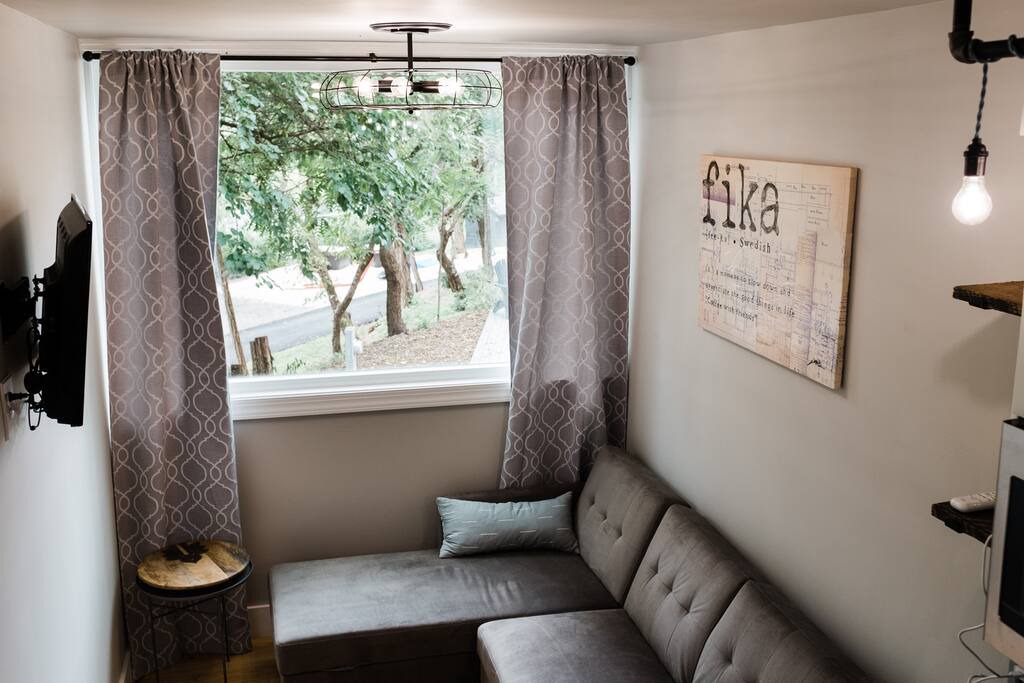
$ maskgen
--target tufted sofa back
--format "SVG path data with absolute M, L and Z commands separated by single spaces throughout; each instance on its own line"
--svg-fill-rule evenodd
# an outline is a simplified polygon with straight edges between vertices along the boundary
M 754 572 L 736 551 L 696 511 L 678 505 L 670 508 L 657 530 L 648 550 L 642 560 L 625 602 L 626 611 L 677 683 L 688 683 L 692 680 L 705 643 L 733 599 Z
M 774 588 L 759 581 L 750 581 L 744 585 L 712 632 L 699 659 L 693 681 L 697 683 L 745 683 L 749 681 L 785 681 L 789 683 L 869 683 L 869 679 L 845 659 L 822 633 L 802 615 Z
M 641 462 L 614 447 L 605 447 L 600 450 L 577 502 L 576 521 L 581 556 L 617 601 L 622 602 L 657 526 L 668 507 L 679 500 L 676 495 Z

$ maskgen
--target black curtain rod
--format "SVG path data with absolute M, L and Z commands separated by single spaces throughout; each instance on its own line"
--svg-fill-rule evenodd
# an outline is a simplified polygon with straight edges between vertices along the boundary
M 285 61 L 308 62 L 368 62 L 372 63 L 387 62 L 406 62 L 409 57 L 381 56 L 371 53 L 365 56 L 331 56 L 309 55 L 251 55 L 229 54 L 221 55 L 221 61 Z M 491 62 L 498 63 L 502 62 L 502 58 L 498 57 L 427 57 L 417 56 L 414 61 L 423 63 L 458 62 Z M 101 52 L 86 51 L 81 54 L 84 61 L 99 60 Z M 636 58 L 632 56 L 623 57 L 624 64 L 632 66 L 636 63 Z

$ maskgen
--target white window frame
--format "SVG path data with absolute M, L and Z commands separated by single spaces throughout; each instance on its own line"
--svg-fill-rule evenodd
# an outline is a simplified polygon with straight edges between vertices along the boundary
M 504 364 L 445 366 L 260 377 L 231 377 L 229 383 L 232 417 L 235 421 L 479 404 L 508 403 L 511 394 L 509 365 Z M 388 54 L 404 52 L 404 46 L 396 43 L 329 43 L 306 41 L 163 41 L 151 39 L 130 39 L 96 40 L 80 40 L 80 49 L 96 51 L 115 49 L 179 49 L 222 53 L 315 55 L 375 53 Z M 569 44 L 424 44 L 420 48 L 425 56 L 463 56 L 496 57 L 512 54 L 527 56 L 553 56 L 569 54 L 636 55 L 636 50 L 620 46 Z M 239 62 L 222 62 L 222 71 L 286 71 L 297 70 L 325 71 L 371 67 L 371 63 Z M 92 62 L 86 65 L 86 88 L 98 88 L 98 71 Z M 87 97 L 88 121 L 95 121 L 99 115 L 96 97 Z M 501 71 L 499 64 L 482 62 L 457 66 Z M 95 201 L 98 208 L 98 163 L 94 157 L 92 165 Z M 439 68 L 454 64 L 431 63 Z
M 234 377 L 229 381 L 233 420 L 245 420 L 463 405 L 507 402 L 510 397 L 509 366 L 504 364 L 482 364 L 445 367 L 406 368 L 304 375 L 291 375 L 260 377 Z

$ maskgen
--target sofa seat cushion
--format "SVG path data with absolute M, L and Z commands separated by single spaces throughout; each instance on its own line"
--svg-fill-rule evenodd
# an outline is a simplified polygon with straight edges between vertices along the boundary
M 757 581 L 749 581 L 744 585 L 712 632 L 699 657 L 693 683 L 745 683 L 751 681 L 762 683 L 867 683 L 868 678 L 841 655 L 822 633 L 792 607 L 776 589 Z
M 278 565 L 271 570 L 270 587 L 275 649 L 279 671 L 283 675 L 332 669 L 358 667 L 367 664 L 475 652 L 477 627 L 485 621 L 527 615 L 617 607 L 616 602 L 578 555 L 549 551 L 525 551 L 440 560 L 435 550 L 340 558 Z
M 673 683 L 671 677 L 623 609 L 611 609 L 502 620 L 483 624 L 478 631 L 478 652 L 485 681 L 489 683 Z

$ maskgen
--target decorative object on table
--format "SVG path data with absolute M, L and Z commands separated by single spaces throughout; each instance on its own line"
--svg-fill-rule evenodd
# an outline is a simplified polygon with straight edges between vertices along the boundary
M 103 52 L 99 67 L 99 152 L 104 240 L 112 469 L 124 614 L 134 674 L 144 676 L 154 660 L 147 626 L 148 610 L 132 577 L 144 553 L 180 538 L 216 538 L 241 544 L 236 470 L 227 389 L 227 366 L 213 260 L 221 77 L 217 55 L 158 51 Z M 221 639 L 202 616 L 184 613 L 158 623 L 156 635 L 157 660 L 165 667 L 186 653 L 222 652 Z M 232 653 L 241 653 L 251 647 L 244 593 L 241 589 L 228 596 L 228 626 Z
M 251 560 L 244 549 L 232 543 L 214 540 L 195 540 L 172 545 L 147 555 L 136 568 L 136 585 L 146 601 L 152 658 L 152 669 L 158 682 L 160 665 L 156 657 L 156 642 L 157 622 L 170 615 L 183 613 L 204 614 L 216 618 L 222 642 L 223 654 L 222 664 L 223 680 L 227 683 L 227 665 L 231 651 L 227 621 L 228 611 L 227 599 L 229 594 L 244 584 L 252 572 Z M 201 604 L 217 600 L 217 610 L 213 612 L 200 609 Z
M 507 439 L 500 481 L 502 487 L 574 483 L 589 468 L 595 451 L 607 444 L 621 447 L 625 442 L 628 368 L 627 349 L 630 241 L 630 175 L 625 63 L 622 57 L 569 56 L 546 58 L 505 57 L 503 61 L 509 312 L 512 377 Z
M 701 196 L 699 252 L 698 321 L 703 328 L 832 389 L 840 387 L 842 378 L 857 169 L 851 168 L 703 155 L 700 162 Z
M 516 549 L 557 550 L 567 552 L 578 552 L 579 546 L 573 529 L 572 506 L 573 492 L 568 492 L 555 498 L 536 501 L 489 502 L 440 497 L 436 500 L 443 527 L 443 542 L 438 556 L 445 558 Z

